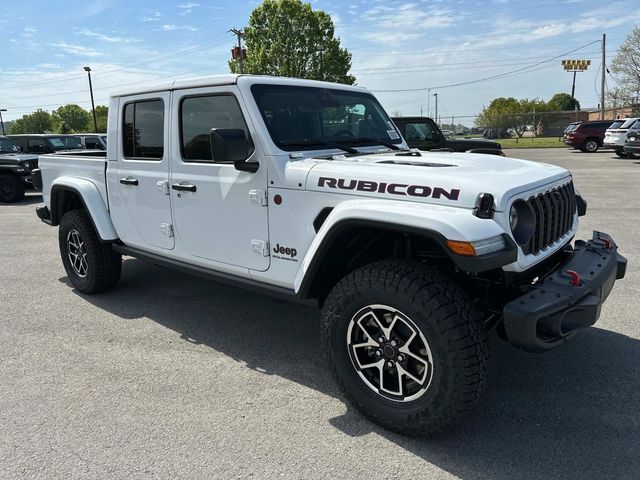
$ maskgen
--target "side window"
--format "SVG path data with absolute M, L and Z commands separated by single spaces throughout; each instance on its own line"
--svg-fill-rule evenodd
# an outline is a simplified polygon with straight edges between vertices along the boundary
M 180 130 L 182 159 L 186 162 L 215 162 L 211 151 L 210 132 L 212 128 L 235 129 L 243 129 L 246 135 L 250 138 L 247 126 L 237 100 L 232 94 L 189 97 L 182 99 L 180 110 Z
M 99 149 L 100 147 L 98 140 L 93 138 L 86 138 L 85 141 L 85 145 L 87 149 Z
M 45 144 L 44 140 L 40 139 L 32 139 L 28 140 L 28 152 L 39 153 L 43 153 L 47 152 L 46 144 Z
M 406 140 L 418 140 L 435 141 L 435 136 L 434 131 L 430 125 L 426 123 L 406 123 L 404 131 Z
M 126 158 L 157 160 L 162 159 L 164 152 L 164 102 L 160 100 L 146 100 L 126 104 L 124 108 L 123 131 L 123 151 Z

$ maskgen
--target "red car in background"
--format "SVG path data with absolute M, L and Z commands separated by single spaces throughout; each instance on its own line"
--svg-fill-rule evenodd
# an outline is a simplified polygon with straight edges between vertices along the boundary
M 582 122 L 573 129 L 566 133 L 564 137 L 564 143 L 569 146 L 579 149 L 585 152 L 593 153 L 603 146 L 603 141 L 605 136 L 605 132 L 613 122 L 611 119 L 604 121 L 594 121 Z

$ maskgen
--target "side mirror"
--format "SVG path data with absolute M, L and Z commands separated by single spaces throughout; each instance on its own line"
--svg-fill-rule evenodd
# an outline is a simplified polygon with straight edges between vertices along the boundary
M 210 131 L 210 141 L 212 158 L 216 163 L 233 162 L 234 166 L 237 170 L 253 173 L 257 171 L 259 167 L 258 162 L 245 162 L 249 155 L 249 140 L 243 129 L 230 129 L 212 128 Z

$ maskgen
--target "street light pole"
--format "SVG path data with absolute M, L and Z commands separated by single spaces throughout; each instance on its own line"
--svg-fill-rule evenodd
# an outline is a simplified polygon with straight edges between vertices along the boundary
M 8 110 L 6 109 L 0 109 L 0 123 L 2 131 L 2 135 L 5 135 L 4 123 L 3 122 L 2 116 L 2 112 L 6 112 Z
M 91 101 L 92 107 L 93 120 L 94 124 L 94 129 L 95 133 L 98 133 L 95 108 L 94 99 L 94 97 L 92 88 L 91 73 L 90 75 L 91 69 L 91 68 L 85 65 L 84 70 L 87 71 L 90 90 Z
M 438 93 L 434 93 L 433 95 L 435 98 L 435 121 L 437 125 L 438 123 Z

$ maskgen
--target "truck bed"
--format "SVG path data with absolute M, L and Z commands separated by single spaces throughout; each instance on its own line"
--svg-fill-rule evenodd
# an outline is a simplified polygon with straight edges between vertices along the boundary
M 108 204 L 106 185 L 106 151 L 82 151 L 78 152 L 61 152 L 54 154 L 39 155 L 39 167 L 41 171 L 43 188 L 42 189 L 44 202 L 50 208 L 50 199 L 52 183 L 55 179 L 58 183 L 65 177 L 83 178 L 90 181 L 96 185 L 105 204 Z

